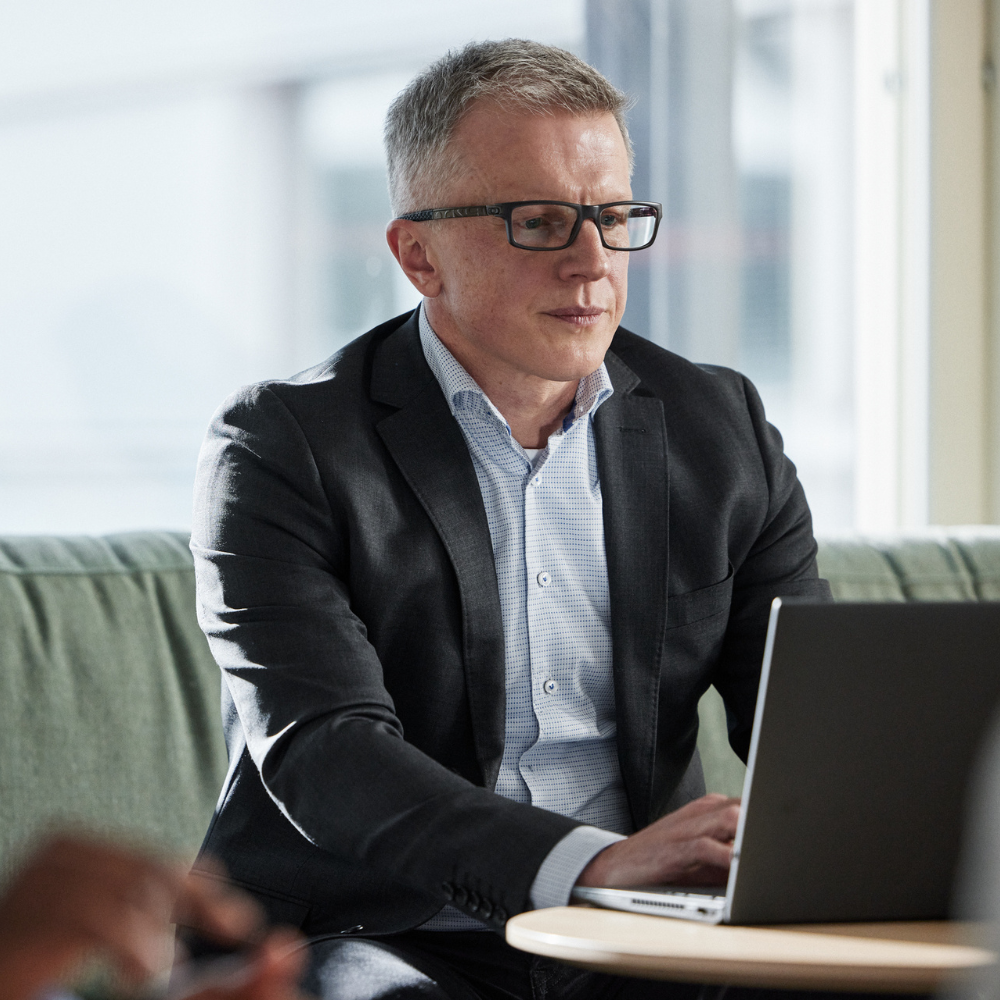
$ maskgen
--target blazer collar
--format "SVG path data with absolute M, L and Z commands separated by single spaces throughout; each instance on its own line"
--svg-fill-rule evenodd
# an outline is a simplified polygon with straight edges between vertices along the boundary
M 376 347 L 372 370 L 371 389 L 373 399 L 397 408 L 376 425 L 379 435 L 440 536 L 457 579 L 462 606 L 463 650 L 467 693 L 471 709 L 475 747 L 485 786 L 494 788 L 503 753 L 505 722 L 504 642 L 501 609 L 488 522 L 474 466 L 461 431 L 421 350 L 415 313 Z
M 430 387 L 437 387 L 437 382 L 424 357 L 419 338 L 418 311 L 414 309 L 401 323 L 384 334 L 375 345 L 371 369 L 371 395 L 373 400 L 401 409 Z
M 666 620 L 668 570 L 669 566 L 668 515 L 669 484 L 666 429 L 663 402 L 657 397 L 642 394 L 640 377 L 609 350 L 606 363 L 615 391 L 594 417 L 595 440 L 603 500 L 605 541 L 610 596 L 614 681 L 619 762 L 636 829 L 649 823 L 654 771 L 662 649 Z

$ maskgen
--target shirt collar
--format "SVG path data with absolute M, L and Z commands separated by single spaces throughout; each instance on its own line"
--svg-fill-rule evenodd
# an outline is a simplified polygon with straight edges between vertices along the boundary
M 421 343 L 424 355 L 448 402 L 453 415 L 459 410 L 485 404 L 489 411 L 509 430 L 506 420 L 480 387 L 437 336 L 426 317 L 422 304 L 419 309 L 419 327 Z M 579 418 L 593 414 L 602 403 L 613 394 L 613 387 L 604 362 L 598 369 L 580 381 L 573 406 L 563 423 L 563 431 L 567 430 Z

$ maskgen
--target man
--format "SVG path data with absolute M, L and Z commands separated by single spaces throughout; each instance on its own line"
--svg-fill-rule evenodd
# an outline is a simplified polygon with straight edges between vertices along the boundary
M 202 623 L 225 674 L 224 704 L 231 768 L 205 847 L 279 919 L 312 934 L 377 935 L 414 963 L 443 963 L 483 996 L 596 994 L 598 980 L 516 953 L 483 927 L 501 931 L 509 913 L 566 902 L 573 885 L 722 881 L 728 868 L 739 802 L 705 792 L 695 747 L 698 699 L 713 682 L 728 702 L 731 744 L 746 756 L 768 609 L 774 595 L 828 595 L 817 574 L 809 513 L 801 488 L 752 387 L 735 372 L 697 367 L 622 329 L 629 253 L 652 241 L 659 208 L 633 200 L 623 94 L 569 53 L 525 41 L 473 44 L 430 67 L 396 99 L 385 129 L 394 212 L 387 239 L 401 267 L 424 298 L 419 312 L 389 321 L 295 380 L 252 386 L 233 397 L 215 419 L 200 462 L 194 537 Z

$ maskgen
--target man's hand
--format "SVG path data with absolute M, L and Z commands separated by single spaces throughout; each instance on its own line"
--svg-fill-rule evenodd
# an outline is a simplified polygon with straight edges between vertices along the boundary
M 64 982 L 92 954 L 104 954 L 127 980 L 139 984 L 169 966 L 173 946 L 172 919 L 181 919 L 224 943 L 236 945 L 249 940 L 260 927 L 262 915 L 255 903 L 217 880 L 188 877 L 183 866 L 169 863 L 98 840 L 72 835 L 53 838 L 30 858 L 0 899 L 0 981 L 4 1000 L 28 1000 L 44 987 Z M 250 965 L 230 987 L 221 984 L 198 1000 L 290 1000 L 297 995 L 294 984 L 301 958 L 287 953 L 298 937 L 288 932 L 279 932 L 262 940 Z
M 579 876 L 577 884 L 583 886 L 623 887 L 669 884 L 708 885 L 724 884 L 728 875 L 740 809 L 740 800 L 713 793 L 704 796 L 663 817 L 624 840 L 611 845 L 595 856 Z
M 172 987 L 167 996 L 167 1000 L 258 1000 L 305 1000 L 296 987 L 306 954 L 299 946 L 302 942 L 301 936 L 288 929 L 280 929 L 270 933 L 254 950 L 247 968 L 218 978 L 209 975 L 208 980 L 190 990 L 182 988 L 178 993 Z

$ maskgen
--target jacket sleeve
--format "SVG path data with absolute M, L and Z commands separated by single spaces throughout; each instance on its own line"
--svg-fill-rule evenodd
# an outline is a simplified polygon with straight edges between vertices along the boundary
M 480 916 L 488 910 L 499 916 L 531 908 L 529 888 L 548 850 L 579 823 L 499 796 L 460 777 L 406 741 L 364 623 L 353 612 L 347 583 L 334 569 L 350 561 L 350 542 L 344 517 L 325 490 L 306 435 L 279 394 L 266 386 L 242 390 L 214 418 L 199 460 L 192 545 L 197 571 L 199 618 L 234 701 L 247 746 L 268 794 L 301 835 L 322 849 L 381 871 L 388 877 Z
M 729 622 L 713 682 L 726 702 L 730 745 L 745 762 L 748 755 L 770 607 L 774 597 L 782 596 L 832 601 L 828 582 L 819 578 L 816 562 L 817 546 L 813 535 L 811 515 L 793 463 L 784 453 L 781 435 L 766 419 L 759 395 L 749 380 L 742 376 L 746 405 L 758 444 L 769 500 L 763 524 L 735 570 Z

